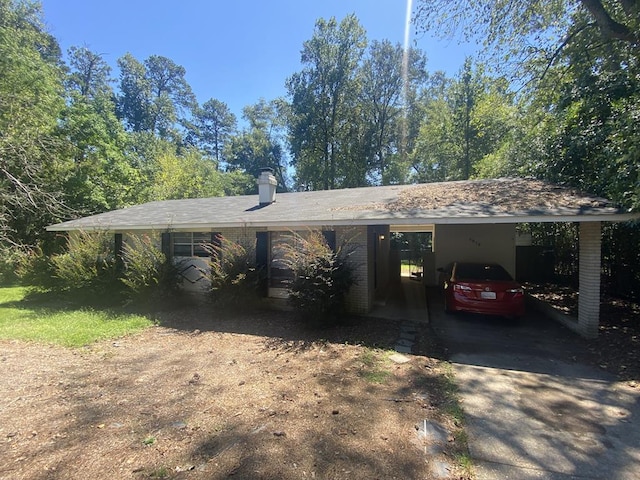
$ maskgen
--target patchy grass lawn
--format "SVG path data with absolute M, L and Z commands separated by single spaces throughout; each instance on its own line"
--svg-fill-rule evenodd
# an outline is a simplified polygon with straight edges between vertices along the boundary
M 62 478 L 67 479 L 106 478 L 133 479 L 161 478 L 182 479 L 378 479 L 436 478 L 436 469 L 449 464 L 451 478 L 469 478 L 463 430 L 447 367 L 435 358 L 427 325 L 420 327 L 419 344 L 404 364 L 396 362 L 391 347 L 400 335 L 398 322 L 364 318 L 349 319 L 344 326 L 310 331 L 288 313 L 266 312 L 225 314 L 213 312 L 210 306 L 202 305 L 154 313 L 159 324 L 122 338 L 89 342 L 77 349 L 52 344 L 51 333 L 45 336 L 47 344 L 0 339 L 0 479 Z M 5 324 L 10 316 L 28 325 L 49 311 L 21 306 L 23 291 L 2 291 L 2 338 L 9 338 Z M 435 452 L 418 433 L 426 421 L 440 426 L 450 434 Z M 68 310 L 75 315 L 103 315 L 99 313 Z M 102 323 L 118 322 L 113 318 L 102 318 Z M 59 310 L 50 317 L 68 314 Z M 60 318 L 51 325 L 66 323 Z
M 15 339 L 45 343 L 51 343 L 71 347 L 80 347 L 102 339 L 115 338 L 137 332 L 152 325 L 152 321 L 145 316 L 79 307 L 50 294 L 33 298 L 26 297 L 28 290 L 23 287 L 0 287 L 0 339 Z

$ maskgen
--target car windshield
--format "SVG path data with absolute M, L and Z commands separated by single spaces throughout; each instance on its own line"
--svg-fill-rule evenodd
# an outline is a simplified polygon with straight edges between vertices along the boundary
M 511 276 L 500 265 L 490 264 L 457 264 L 455 275 L 457 280 L 479 280 L 502 281 L 507 281 L 512 280 Z

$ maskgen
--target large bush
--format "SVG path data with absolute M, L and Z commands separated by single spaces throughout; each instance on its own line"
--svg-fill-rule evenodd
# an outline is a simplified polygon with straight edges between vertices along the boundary
M 203 245 L 205 249 L 210 255 L 211 259 L 208 265 L 208 269 L 203 273 L 210 283 L 210 291 L 212 300 L 220 308 L 239 308 L 252 307 L 256 305 L 259 297 L 259 287 L 263 272 L 257 268 L 256 263 L 255 242 L 234 242 L 221 235 L 217 237 L 217 242 Z
M 90 297 L 101 298 L 106 294 L 113 294 L 118 288 L 118 274 L 116 266 L 116 256 L 114 252 L 114 246 L 113 235 L 102 232 L 74 232 L 68 238 L 67 252 L 50 257 L 54 278 L 53 287 L 58 290 L 67 291 L 77 291 L 85 293 Z
M 179 266 L 175 265 L 171 259 L 166 258 L 162 251 L 154 245 L 148 235 L 129 237 L 123 247 L 122 257 L 124 269 L 121 280 L 127 288 L 125 294 L 131 300 L 148 301 L 173 297 L 179 292 L 180 284 Z
M 289 302 L 303 318 L 317 324 L 326 324 L 337 323 L 344 313 L 346 296 L 350 288 L 355 282 L 354 266 L 348 261 L 353 251 L 342 246 L 335 251 L 329 246 L 322 232 L 316 231 L 311 231 L 304 235 L 292 233 L 293 241 L 281 245 L 285 265 L 293 272 L 293 277 L 288 283 Z
M 0 244 L 0 285 L 8 285 L 18 282 L 18 277 L 17 270 L 23 255 L 18 249 L 11 245 Z
M 39 246 L 28 250 L 15 250 L 11 258 L 14 263 L 15 274 L 22 284 L 36 290 L 49 290 L 62 289 L 62 282 L 56 277 L 56 268 L 52 260 L 51 256 L 45 254 Z

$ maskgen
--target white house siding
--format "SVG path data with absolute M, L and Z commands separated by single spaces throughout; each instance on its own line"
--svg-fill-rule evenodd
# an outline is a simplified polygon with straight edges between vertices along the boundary
M 436 268 L 444 267 L 449 263 L 455 261 L 488 262 L 495 262 L 501 264 L 514 278 L 516 273 L 516 251 L 515 246 L 516 224 L 488 224 L 472 225 L 440 224 L 435 226 L 434 243 L 435 264 Z

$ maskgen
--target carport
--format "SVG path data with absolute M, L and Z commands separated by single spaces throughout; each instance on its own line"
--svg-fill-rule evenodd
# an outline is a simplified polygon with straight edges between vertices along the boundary
M 495 223 L 495 219 L 478 218 L 472 223 L 454 223 L 436 224 L 425 227 L 419 227 L 412 231 L 424 231 L 428 229 L 434 233 L 433 249 L 429 252 L 424 252 L 423 261 L 423 282 L 427 287 L 437 285 L 438 279 L 437 268 L 445 265 L 454 260 L 473 261 L 492 261 L 502 264 L 515 278 L 516 252 L 516 228 L 519 223 L 527 223 L 557 222 L 559 219 L 544 219 L 537 217 L 524 217 L 517 223 Z M 579 222 L 579 275 L 578 318 L 558 314 L 555 318 L 569 328 L 587 338 L 594 338 L 598 335 L 600 303 L 601 239 L 601 221 L 580 217 L 572 218 L 568 217 L 565 222 Z M 405 232 L 407 228 L 391 226 L 391 231 Z
M 454 260 L 473 261 L 494 261 L 500 263 L 515 277 L 516 263 L 517 225 L 531 223 L 578 223 L 579 241 L 579 301 L 577 318 L 567 316 L 557 317 L 563 324 L 586 338 L 598 336 L 600 308 L 601 234 L 602 222 L 620 222 L 636 220 L 640 215 L 626 212 L 604 199 L 590 196 L 532 179 L 498 179 L 421 185 L 412 192 L 411 198 L 400 199 L 399 203 L 421 210 L 421 217 L 406 218 L 389 226 L 390 232 L 433 232 L 433 251 L 424 252 L 423 281 L 427 286 L 437 285 L 437 269 Z

